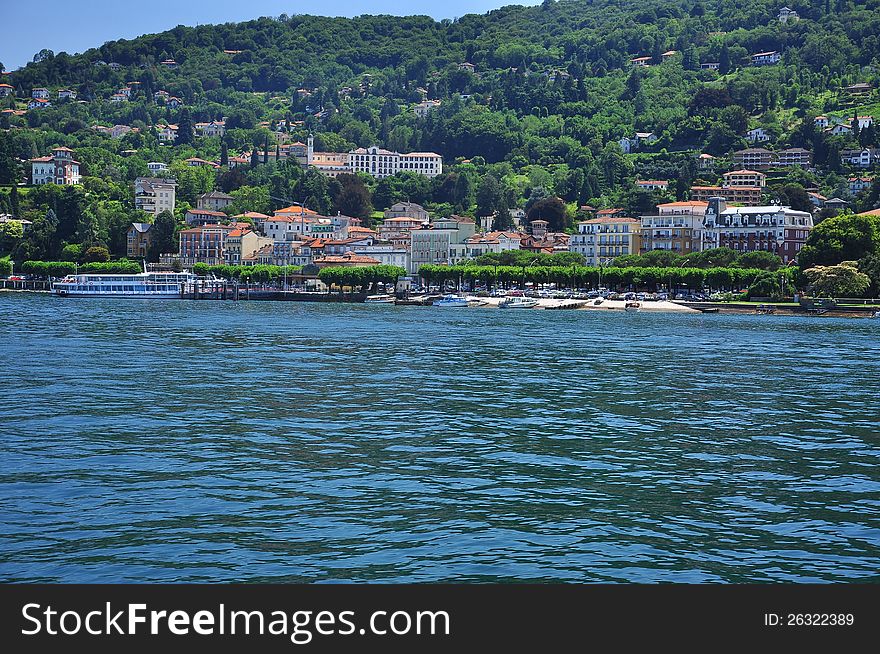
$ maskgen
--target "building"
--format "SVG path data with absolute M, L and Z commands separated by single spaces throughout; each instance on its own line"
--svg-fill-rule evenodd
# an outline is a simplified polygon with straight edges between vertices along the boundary
M 873 88 L 872 84 L 862 82 L 845 87 L 844 90 L 847 94 L 857 96 L 868 95 L 872 92 Z
M 735 165 L 744 168 L 760 170 L 769 168 L 777 164 L 778 160 L 774 153 L 764 148 L 748 148 L 748 149 L 737 151 L 733 153 L 733 160 Z
M 147 165 L 148 170 L 155 175 L 169 171 L 168 170 L 168 165 L 163 162 L 148 162 Z
M 156 127 L 156 132 L 157 138 L 161 143 L 168 144 L 173 144 L 177 137 L 178 129 L 178 125 L 166 124 L 158 124 Z
M 398 246 L 392 243 L 374 243 L 369 245 L 356 245 L 352 247 L 351 252 L 358 255 L 367 256 L 376 260 L 383 265 L 389 265 L 398 266 L 406 270 L 410 270 L 409 250 Z
M 766 175 L 760 172 L 752 170 L 742 169 L 729 172 L 723 175 L 725 187 L 734 186 L 742 186 L 759 187 L 764 188 L 766 185 Z
M 77 96 L 77 92 L 74 90 L 66 89 L 62 89 L 57 92 L 57 96 L 59 100 L 76 100 Z
M 178 67 L 178 63 L 173 59 L 167 59 L 163 61 L 159 64 L 169 69 L 175 69 Z
M 48 100 L 40 98 L 34 98 L 29 101 L 27 105 L 27 109 L 33 110 L 47 108 L 52 106 L 51 102 Z
M 753 251 L 766 251 L 778 254 L 786 265 L 797 259 L 798 253 L 805 243 L 813 226 L 812 216 L 809 212 L 797 211 L 785 206 L 765 206 L 728 208 L 722 198 L 713 198 L 709 203 L 705 216 L 707 239 L 713 247 L 727 247 L 741 253 Z
M 475 65 L 471 63 L 467 62 L 463 62 L 458 64 L 458 69 L 473 73 L 475 72 Z
M 869 168 L 880 159 L 880 149 L 867 148 L 861 149 L 848 149 L 840 151 L 841 162 L 846 165 L 861 168 Z
M 173 212 L 175 208 L 176 180 L 168 178 L 158 178 L 138 177 L 134 183 L 134 195 L 135 207 L 152 215 L 156 216 L 163 211 Z
M 585 257 L 587 266 L 609 265 L 615 257 L 631 254 L 639 254 L 641 247 L 641 223 L 638 219 L 622 216 L 616 216 L 608 218 L 596 218 L 578 222 L 578 232 L 570 237 L 569 244 L 569 251 L 581 254 Z
M 467 258 L 475 258 L 482 255 L 520 249 L 523 234 L 519 232 L 509 231 L 491 231 L 493 232 L 476 233 L 470 237 L 465 241 Z
M 714 170 L 716 162 L 716 158 L 709 154 L 705 153 L 701 153 L 698 158 L 697 162 L 697 166 L 699 170 L 704 171 L 709 171 Z
M 40 185 L 52 183 L 62 185 L 75 185 L 80 184 L 81 179 L 79 162 L 73 159 L 73 150 L 65 147 L 57 147 L 52 150 L 52 155 L 31 160 L 31 182 L 35 185 Z
M 812 164 L 812 152 L 803 148 L 788 148 L 778 152 L 778 166 L 810 168 Z
M 690 199 L 695 201 L 706 202 L 712 197 L 720 196 L 725 198 L 729 203 L 750 206 L 757 206 L 762 204 L 763 200 L 763 189 L 758 186 L 692 186 L 690 190 Z
M 221 137 L 225 135 L 225 120 L 220 121 L 202 122 L 198 122 L 194 124 L 194 130 L 197 135 L 203 137 Z
M 751 129 L 746 132 L 746 138 L 750 143 L 768 142 L 771 140 L 771 136 L 765 128 L 758 127 L 758 128 Z
M 205 209 L 188 209 L 185 214 L 185 221 L 188 226 L 197 226 L 209 224 L 217 224 L 223 221 L 227 221 L 228 217 L 226 213 Z
M 657 190 L 666 191 L 669 187 L 669 182 L 660 180 L 637 180 L 635 183 L 636 188 L 639 190 L 653 191 Z
M 825 130 L 829 125 L 829 118 L 824 115 L 819 115 L 814 118 L 814 124 L 817 128 Z
M 782 7 L 779 11 L 777 18 L 779 22 L 784 24 L 790 21 L 795 22 L 799 20 L 798 12 L 787 7 Z
M 674 50 L 670 50 L 661 54 L 661 61 L 666 62 L 674 58 L 678 55 L 678 51 Z
M 234 201 L 233 197 L 225 193 L 218 191 L 213 191 L 197 196 L 197 209 L 206 209 L 214 211 L 221 211 L 230 205 Z
M 33 99 L 37 99 L 48 100 L 50 97 L 50 93 L 48 89 L 41 87 L 36 88 L 32 89 L 31 96 Z
M 228 265 L 243 265 L 247 263 L 257 263 L 254 259 L 257 252 L 267 247 L 266 253 L 271 252 L 273 244 L 273 239 L 258 234 L 254 231 L 246 227 L 230 230 L 226 235 L 224 251 L 224 262 Z
M 618 141 L 624 153 L 628 154 L 638 149 L 644 144 L 651 144 L 657 141 L 658 137 L 653 132 L 636 132 L 634 136 L 630 137 L 624 137 Z
M 856 120 L 859 130 L 862 130 L 872 126 L 873 124 L 873 117 L 869 115 L 865 116 L 857 116 Z
M 319 268 L 342 266 L 343 267 L 364 267 L 380 265 L 381 261 L 371 256 L 350 252 L 337 255 L 328 255 L 314 258 L 313 263 Z
M 850 177 L 848 180 L 849 193 L 854 196 L 870 188 L 874 182 L 874 178 L 870 177 Z
M 124 103 L 129 101 L 129 96 L 124 93 L 119 92 L 111 95 L 109 99 L 111 103 Z
M 427 220 L 423 221 L 417 218 L 402 216 L 385 219 L 378 229 L 379 236 L 384 239 L 390 239 L 398 235 L 408 234 L 411 230 L 423 228 L 427 224 Z
M 0 97 L 6 97 L 15 95 L 15 91 L 14 87 L 3 82 L 0 86 Z
M 702 251 L 708 247 L 703 220 L 708 206 L 706 202 L 690 200 L 692 201 L 664 203 L 657 206 L 658 214 L 641 216 L 641 251 L 666 250 L 682 255 Z
M 702 70 L 720 70 L 720 62 L 706 62 L 699 65 Z
M 229 234 L 236 230 L 240 231 L 242 227 L 235 225 L 228 225 L 208 224 L 179 231 L 179 251 L 181 263 L 184 267 L 190 267 L 196 263 L 204 263 L 210 265 L 225 264 L 226 240 Z
M 403 217 L 412 218 L 416 220 L 420 223 L 429 222 L 429 215 L 428 211 L 418 204 L 410 202 L 397 202 L 384 211 L 384 215 L 385 219 Z
M 184 163 L 189 166 L 196 167 L 205 167 L 220 168 L 219 164 L 212 162 L 196 157 L 191 157 L 184 160 Z
M 127 234 L 127 258 L 146 258 L 151 239 L 151 234 L 150 230 L 152 226 L 150 223 L 134 222 L 129 228 Z
M 852 134 L 852 127 L 845 123 L 839 123 L 835 125 L 826 129 L 825 131 L 833 135 L 848 135 Z
M 435 220 L 432 225 L 410 231 L 411 242 L 410 247 L 410 273 L 417 274 L 419 269 L 422 265 L 433 264 L 437 265 L 454 264 L 466 257 L 467 248 L 466 241 L 475 234 L 476 228 L 474 221 L 470 219 L 456 216 Z
M 651 65 L 652 59 L 651 55 L 642 57 L 632 58 L 630 61 L 630 65 L 634 67 L 646 67 Z
M 349 165 L 354 172 L 365 172 L 378 179 L 390 176 L 402 171 L 415 172 L 428 177 L 436 177 L 442 173 L 442 157 L 436 153 L 426 152 L 417 152 L 402 154 L 373 146 L 367 149 L 361 148 L 349 152 Z
M 778 64 L 781 60 L 781 54 L 777 51 L 769 51 L 752 54 L 751 57 L 752 65 L 758 66 Z
M 414 106 L 413 111 L 418 118 L 425 118 L 430 111 L 441 106 L 441 101 L 437 100 L 424 100 Z

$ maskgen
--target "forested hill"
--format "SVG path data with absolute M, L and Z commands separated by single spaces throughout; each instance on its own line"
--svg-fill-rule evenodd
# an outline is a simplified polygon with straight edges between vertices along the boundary
M 303 198 L 319 211 L 354 210 L 339 203 L 339 187 L 313 171 L 259 160 L 252 152 L 315 135 L 315 149 L 336 152 L 377 144 L 399 152 L 432 151 L 444 156 L 444 175 L 428 180 L 406 173 L 389 180 L 365 180 L 369 193 L 358 214 L 404 197 L 427 205 L 432 212 L 489 215 L 501 206 L 530 208 L 540 197 L 559 197 L 569 209 L 559 228 L 571 227 L 578 206 L 622 207 L 635 216 L 663 200 L 688 198 L 692 185 L 721 183 L 720 173 L 731 168 L 730 153 L 748 146 L 747 131 L 763 127 L 762 145 L 771 149 L 806 148 L 812 152 L 814 169 L 789 168 L 772 174 L 765 199 L 811 209 L 806 190 L 847 198 L 856 210 L 877 205 L 877 188 L 857 199 L 846 178 L 859 172 L 840 158 L 848 149 L 880 146 L 876 126 L 849 129 L 855 116 L 880 117 L 880 0 L 548 0 L 538 7 L 509 6 L 484 14 L 439 21 L 426 17 L 363 16 L 351 19 L 296 15 L 193 28 L 180 26 L 164 33 L 111 42 L 76 56 L 42 49 L 28 66 L 2 75 L 16 94 L 0 101 L 0 185 L 24 179 L 29 167 L 18 164 L 61 145 L 74 149 L 96 204 L 110 197 L 128 207 L 132 180 L 147 173 L 147 162 L 165 162 L 179 179 L 178 209 L 193 204 L 198 189 L 216 186 L 229 193 L 256 189 L 272 198 Z M 223 162 L 236 155 L 252 156 L 247 171 L 223 169 L 191 184 L 183 163 L 189 156 Z M 192 136 L 192 124 L 226 118 L 224 136 Z M 53 105 L 28 108 L 33 88 L 47 87 Z M 669 180 L 669 190 L 637 191 L 636 180 Z M 623 154 L 619 140 L 652 133 L 632 154 Z M 173 144 L 157 138 L 164 124 L 184 125 Z M 777 50 L 781 60 L 754 66 L 752 54 Z M 700 152 L 719 158 L 712 170 L 696 168 Z M 413 109 L 425 99 L 441 102 L 421 117 Z M 825 113 L 836 130 L 817 128 L 813 118 Z M 236 208 L 270 210 L 278 200 L 265 201 Z M 800 19 L 783 22 L 778 16 L 786 4 Z M 134 129 L 111 138 L 104 129 L 115 125 Z M 33 194 L 31 212 L 43 211 L 43 195 Z M 865 83 L 868 93 L 854 96 L 846 87 Z M 76 101 L 58 97 L 63 88 L 77 92 Z M 158 91 L 181 100 L 180 106 L 153 95 Z M 122 88 L 131 96 L 113 103 Z M 479 203 L 480 192 L 497 201 Z

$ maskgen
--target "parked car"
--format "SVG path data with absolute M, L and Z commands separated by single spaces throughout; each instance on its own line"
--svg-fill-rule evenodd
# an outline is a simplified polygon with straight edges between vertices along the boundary
M 7 278 L 8 281 L 25 281 L 25 277 L 17 275 L 12 275 L 8 277 Z

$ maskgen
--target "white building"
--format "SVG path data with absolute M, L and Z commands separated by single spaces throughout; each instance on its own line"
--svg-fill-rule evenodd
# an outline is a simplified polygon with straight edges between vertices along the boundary
M 767 142 L 771 140 L 771 136 L 765 128 L 758 127 L 747 131 L 746 136 L 747 140 L 752 143 Z
M 232 203 L 234 198 L 228 194 L 218 191 L 213 191 L 197 196 L 197 208 L 218 211 L 222 211 Z
M 880 159 L 880 149 L 865 148 L 863 149 L 852 149 L 842 150 L 840 154 L 842 163 L 860 168 L 868 168 Z
M 77 96 L 77 92 L 73 90 L 67 89 L 60 89 L 57 95 L 59 99 L 76 100 Z
M 708 248 L 703 221 L 707 206 L 707 202 L 697 201 L 681 201 L 658 205 L 658 214 L 641 216 L 641 251 L 666 250 L 683 255 Z
M 669 187 L 669 182 L 664 180 L 637 180 L 635 183 L 636 188 L 639 190 L 653 191 L 657 190 L 666 191 Z
M 608 265 L 617 257 L 632 254 L 640 254 L 640 242 L 641 222 L 634 218 L 619 216 L 612 216 L 582 221 L 578 223 L 578 232 L 569 238 L 569 251 L 584 255 L 587 266 Z
M 799 20 L 798 12 L 787 7 L 782 7 L 779 11 L 777 18 L 780 23 L 786 23 L 790 21 L 794 22 Z
M 426 100 L 414 106 L 413 111 L 418 118 L 425 118 L 430 111 L 440 106 L 441 102 L 438 100 Z
M 494 254 L 512 250 L 517 250 L 521 249 L 523 234 L 518 232 L 508 231 L 491 231 L 489 232 L 474 234 L 465 241 L 467 258 L 475 258 L 487 254 Z
M 176 183 L 175 179 L 139 177 L 134 181 L 134 199 L 136 208 L 155 216 L 165 210 L 173 212 L 175 208 L 176 188 Z
M 406 249 L 396 248 L 392 243 L 375 243 L 368 245 L 352 245 L 351 252 L 371 257 L 377 260 L 383 265 L 389 265 L 398 266 L 408 271 L 410 270 L 410 254 Z
M 756 66 L 771 65 L 779 63 L 781 60 L 781 54 L 777 51 L 768 51 L 751 55 L 752 64 Z
M 441 265 L 446 264 L 451 265 L 467 257 L 467 240 L 475 234 L 475 224 L 473 220 L 455 216 L 449 218 L 437 220 L 429 227 L 410 231 L 410 251 L 411 255 L 409 272 L 416 275 L 420 267 L 427 264 Z
M 361 148 L 349 152 L 349 165 L 354 172 L 364 172 L 378 179 L 390 176 L 402 171 L 415 172 L 428 177 L 436 177 L 442 173 L 442 158 L 439 154 L 428 152 L 416 152 L 403 154 L 382 149 L 376 146 L 365 149 Z
M 148 169 L 151 173 L 157 175 L 168 171 L 168 165 L 163 162 L 150 162 L 146 164 Z
M 48 100 L 50 97 L 50 93 L 48 89 L 41 87 L 32 89 L 31 98 L 36 99 Z
M 31 160 L 32 172 L 31 178 L 34 185 L 40 185 L 52 183 L 62 185 L 75 185 L 80 184 L 81 179 L 79 162 L 73 159 L 73 151 L 65 146 L 52 149 L 52 155 Z
M 202 122 L 195 123 L 194 128 L 196 135 L 203 137 L 221 137 L 225 135 L 225 120 L 220 121 Z

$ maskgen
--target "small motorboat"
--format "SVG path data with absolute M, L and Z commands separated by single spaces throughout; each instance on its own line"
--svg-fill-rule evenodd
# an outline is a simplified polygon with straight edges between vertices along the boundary
M 873 315 L 873 318 L 878 319 L 880 319 L 880 311 L 875 311 Z
M 636 301 L 630 301 L 625 304 L 624 310 L 628 312 L 639 312 L 641 309 L 641 303 Z
M 369 296 L 365 299 L 364 303 L 371 304 L 394 304 L 395 300 L 394 296 L 385 294 L 386 295 L 373 295 Z
M 466 308 L 469 306 L 466 298 L 454 295 L 447 295 L 437 300 L 433 301 L 433 306 L 447 308 Z
M 499 308 L 522 309 L 526 309 L 533 308 L 538 305 L 538 301 L 533 298 L 515 296 L 504 298 L 499 304 Z

